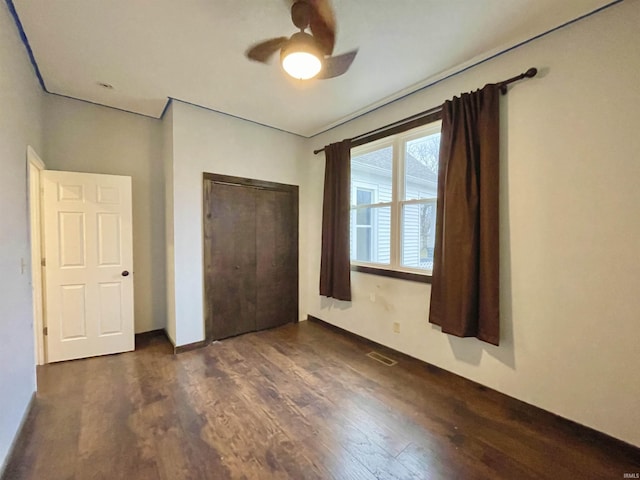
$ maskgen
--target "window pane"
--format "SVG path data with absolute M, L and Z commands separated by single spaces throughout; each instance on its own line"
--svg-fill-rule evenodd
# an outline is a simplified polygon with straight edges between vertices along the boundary
M 351 259 L 357 261 L 385 264 L 390 264 L 390 250 L 391 208 L 387 206 L 385 207 L 364 207 L 352 209 L 351 220 L 350 243 Z M 366 219 L 369 223 L 360 223 L 361 219 Z
M 356 221 L 358 226 L 371 226 L 372 222 L 371 213 L 371 208 L 357 208 L 357 214 Z
M 406 142 L 405 147 L 405 196 L 404 200 L 427 198 L 435 198 L 437 193 L 438 157 L 439 157 L 440 133 L 437 133 Z
M 405 205 L 403 207 L 402 224 L 402 265 L 408 267 L 425 269 L 431 271 L 433 267 L 433 250 L 435 239 L 435 229 L 436 207 L 435 199 L 424 203 Z
M 371 190 L 377 191 L 377 199 L 371 198 L 378 203 L 382 203 L 391 202 L 392 196 L 392 179 L 393 147 L 389 146 L 365 154 L 352 156 L 351 161 L 351 179 L 352 185 L 366 185 Z M 353 199 L 352 197 L 351 204 L 363 204 L 359 198 Z M 359 197 L 359 189 L 356 197 Z
M 357 189 L 357 194 L 356 205 L 363 205 L 372 204 L 373 202 L 373 192 L 369 190 Z
M 357 233 L 356 258 L 361 261 L 371 262 L 371 249 L 372 245 L 371 238 L 372 229 L 369 227 L 357 227 L 356 231 Z

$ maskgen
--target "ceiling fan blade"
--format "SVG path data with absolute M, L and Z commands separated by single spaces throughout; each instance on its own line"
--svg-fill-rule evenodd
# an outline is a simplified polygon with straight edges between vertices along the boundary
M 288 40 L 288 37 L 277 37 L 257 44 L 249 48 L 245 53 L 248 58 L 255 61 L 266 63 L 279 49 L 283 47 Z
M 329 0 L 305 0 L 311 5 L 312 9 L 310 20 L 310 29 L 322 52 L 326 55 L 331 55 L 334 49 L 336 32 L 336 21 L 333 9 Z
M 358 50 L 356 50 L 332 57 L 329 57 L 324 60 L 324 64 L 322 69 L 316 78 L 321 79 L 330 79 L 344 74 L 350 67 L 357 54 Z

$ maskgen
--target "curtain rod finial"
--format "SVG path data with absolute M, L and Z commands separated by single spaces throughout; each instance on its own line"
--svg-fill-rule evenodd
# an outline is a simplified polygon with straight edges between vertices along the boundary
M 525 72 L 525 77 L 530 78 L 531 78 L 537 75 L 538 71 L 537 68 L 533 67 L 532 67 Z

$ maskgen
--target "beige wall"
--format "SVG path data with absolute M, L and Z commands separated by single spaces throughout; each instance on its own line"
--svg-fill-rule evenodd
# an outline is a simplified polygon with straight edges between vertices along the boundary
M 36 385 L 35 378 L 34 345 L 30 261 L 27 175 L 26 151 L 29 144 L 41 154 L 41 140 L 42 92 L 5 1 L 0 6 L 0 246 L 0 340 L 0 384 L 2 391 L 0 398 L 0 477 L 9 450 Z
M 173 105 L 169 104 L 162 120 L 162 148 L 163 170 L 163 185 L 165 197 L 164 213 L 165 223 L 165 238 L 166 294 L 166 323 L 165 330 L 172 343 L 176 345 L 175 289 L 174 225 L 173 177 Z
M 318 296 L 323 162 L 308 152 L 306 183 L 310 246 L 307 312 L 341 327 L 545 409 L 640 446 L 640 357 L 637 353 L 640 336 L 640 296 L 637 289 L 640 276 L 640 187 L 640 81 L 640 1 L 624 2 L 311 140 L 306 151 L 355 135 L 437 105 L 447 98 L 517 74 L 534 65 L 541 69 L 538 77 L 513 86 L 502 102 L 501 228 L 501 289 L 502 335 L 500 347 L 448 336 L 427 323 L 430 286 L 411 282 L 353 273 L 353 303 L 334 302 Z M 392 333 L 392 322 L 401 323 L 401 334 Z
M 203 172 L 208 172 L 300 185 L 299 162 L 302 155 L 303 138 L 180 102 L 175 100 L 172 105 L 173 123 L 173 216 L 174 220 L 173 237 L 174 242 L 173 265 L 167 268 L 175 274 L 175 327 L 168 325 L 168 330 L 175 328 L 177 346 L 204 340 L 203 303 L 202 236 L 202 194 Z M 306 250 L 303 245 L 306 237 L 301 234 L 301 278 L 306 278 Z M 301 231 L 305 229 L 304 219 L 301 218 Z M 301 298 L 301 312 L 305 312 Z
M 136 333 L 164 328 L 166 324 L 165 287 L 164 201 L 161 123 L 157 120 L 54 95 L 46 95 L 44 106 L 44 151 L 40 154 L 49 169 L 132 176 L 133 198 L 133 247 L 134 273 L 135 329 Z

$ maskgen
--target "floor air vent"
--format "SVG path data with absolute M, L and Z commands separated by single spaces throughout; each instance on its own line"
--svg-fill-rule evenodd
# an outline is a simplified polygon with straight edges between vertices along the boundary
M 377 352 L 373 351 L 365 355 L 385 365 L 390 366 L 397 364 L 397 361 L 391 359 Z

